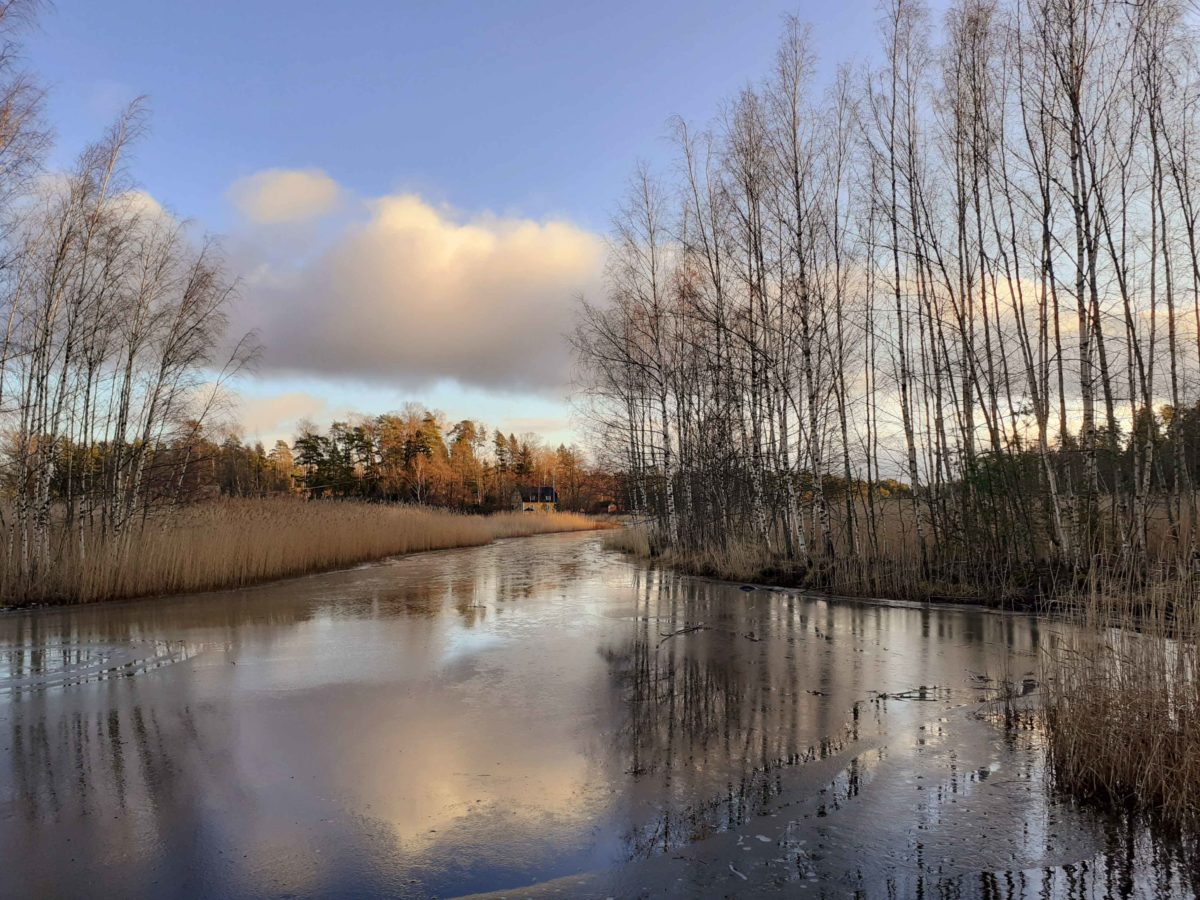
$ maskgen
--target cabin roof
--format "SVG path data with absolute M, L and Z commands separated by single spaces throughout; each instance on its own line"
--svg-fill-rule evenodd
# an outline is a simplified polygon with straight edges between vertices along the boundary
M 527 503 L 558 503 L 557 491 L 552 486 L 540 486 L 538 487 L 520 487 L 521 501 Z

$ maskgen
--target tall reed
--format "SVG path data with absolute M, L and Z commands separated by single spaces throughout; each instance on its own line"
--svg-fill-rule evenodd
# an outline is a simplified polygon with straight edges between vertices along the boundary
M 655 558 L 664 564 L 692 574 L 729 580 L 758 582 L 823 591 L 846 596 L 884 598 L 914 601 L 938 600 L 1006 607 L 1034 607 L 1055 595 L 1059 589 L 1070 589 L 1070 577 L 1048 566 L 1039 569 L 1031 566 L 1004 568 L 994 562 L 969 558 L 922 560 L 900 504 L 893 504 L 880 515 L 873 548 L 851 555 L 842 541 L 835 540 L 836 554 L 824 557 L 801 556 L 790 559 L 777 549 L 772 551 L 751 535 L 731 536 L 723 546 L 679 547 L 663 542 L 652 520 L 638 522 L 605 536 L 605 546 L 646 558 Z
M 1196 650 L 1200 632 L 1200 608 L 1195 577 L 1183 576 L 1155 578 L 1135 592 L 1099 584 L 1068 614 L 1068 624 L 1044 657 L 1045 708 L 1052 769 L 1057 785 L 1078 796 L 1145 813 L 1193 835 L 1200 829 L 1200 667 Z
M 287 499 L 242 499 L 200 505 L 158 515 L 143 528 L 115 540 L 84 535 L 81 543 L 73 536 L 58 543 L 58 565 L 30 591 L 20 596 L 4 596 L 9 605 L 45 602 L 76 603 L 237 587 L 295 575 L 346 567 L 395 555 L 449 548 L 482 545 L 499 538 L 607 527 L 602 521 L 575 514 L 502 513 L 489 516 L 467 515 L 431 508 L 346 502 L 304 502 Z

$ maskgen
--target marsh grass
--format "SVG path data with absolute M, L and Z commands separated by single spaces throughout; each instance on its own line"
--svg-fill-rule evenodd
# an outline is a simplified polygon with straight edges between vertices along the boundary
M 603 536 L 603 546 L 607 549 L 626 553 L 643 558 L 648 558 L 652 555 L 648 528 L 638 523 L 631 523 L 623 527 L 611 530 Z
M 78 603 L 232 588 L 293 576 L 340 568 L 414 552 L 482 545 L 499 538 L 609 527 L 604 521 L 573 514 L 498 513 L 490 516 L 468 515 L 433 508 L 345 502 L 304 502 L 287 499 L 217 501 L 154 516 L 142 529 L 116 540 L 96 540 L 85 534 L 82 544 L 73 537 L 60 543 L 57 565 L 21 596 L 5 596 L 9 604 Z
M 1044 572 L 1035 574 L 999 571 L 994 566 L 981 569 L 977 561 L 941 561 L 934 571 L 925 571 L 914 547 L 909 547 L 899 530 L 881 535 L 878 556 L 850 555 L 843 552 L 831 559 L 788 560 L 766 550 L 754 540 L 732 540 L 723 548 L 679 548 L 664 546 L 655 538 L 651 524 L 634 523 L 605 536 L 605 547 L 650 559 L 691 574 L 727 580 L 760 583 L 825 592 L 851 597 L 972 603 L 1004 607 L 1031 607 L 1042 592 L 1052 592 L 1055 587 L 1044 584 Z
M 1070 624 L 1045 652 L 1045 711 L 1052 771 L 1057 785 L 1076 796 L 1147 814 L 1193 837 L 1200 833 L 1200 675 L 1197 657 L 1200 617 L 1194 576 L 1157 579 L 1134 594 L 1100 586 L 1067 610 Z

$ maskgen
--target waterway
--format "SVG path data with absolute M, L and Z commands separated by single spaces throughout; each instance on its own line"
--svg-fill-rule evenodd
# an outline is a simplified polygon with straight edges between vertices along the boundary
M 766 896 L 1147 898 L 1192 896 L 1192 874 L 1177 848 L 1141 827 L 1078 807 L 1052 790 L 1036 713 L 1040 655 L 1066 626 L 1028 615 L 838 600 L 715 582 L 656 570 L 604 549 L 596 533 L 505 540 L 490 546 L 425 554 L 248 589 L 186 597 L 0 615 L 0 897 L 716 897 Z

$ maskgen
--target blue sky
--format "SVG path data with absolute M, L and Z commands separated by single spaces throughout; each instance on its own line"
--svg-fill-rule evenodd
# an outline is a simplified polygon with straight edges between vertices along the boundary
M 418 398 L 456 417 L 469 415 L 503 427 L 528 425 L 556 440 L 570 435 L 564 385 L 490 363 L 422 375 L 420 347 L 404 344 L 406 316 L 445 306 L 465 320 L 492 315 L 505 322 L 524 315 L 560 328 L 572 294 L 597 289 L 588 237 L 601 234 L 635 160 L 666 161 L 665 122 L 674 113 L 702 123 L 713 116 L 720 100 L 767 72 L 785 12 L 812 21 L 823 70 L 873 51 L 877 13 L 872 2 L 804 3 L 652 2 L 347 2 L 340 4 L 270 0 L 188 3 L 153 0 L 57 0 L 27 42 L 27 60 L 49 88 L 49 116 L 58 133 L 55 163 L 64 163 L 136 94 L 150 97 L 151 130 L 137 148 L 134 175 L 158 202 L 228 240 L 231 262 L 247 276 L 247 301 L 265 344 L 295 342 L 296 353 L 267 354 L 269 365 L 245 385 L 248 436 L 273 437 L 291 427 L 287 418 L 272 419 L 271 397 L 290 396 L 294 413 L 308 396 L 313 416 L 325 419 L 351 409 L 375 413 Z M 374 322 L 340 336 L 349 343 L 384 328 L 398 331 L 397 378 L 389 378 L 387 340 L 377 340 L 372 363 L 359 369 L 348 356 L 279 326 L 322 304 L 339 308 L 342 318 L 370 308 Z M 332 195 L 288 222 L 265 221 L 261 206 L 234 203 L 230 188 L 261 173 L 295 170 L 323 179 Z M 439 247 L 438 240 L 475 247 L 453 265 L 480 269 L 443 299 L 445 273 L 382 273 L 379 291 L 342 289 L 332 274 L 367 259 L 366 268 Z M 511 257 L 534 270 L 546 256 L 570 260 L 526 290 L 515 271 L 494 292 L 486 274 Z M 481 332 L 463 351 L 476 361 L 493 352 Z M 495 353 L 536 354 L 536 348 L 500 347 Z M 303 359 L 321 356 L 315 370 L 306 372 Z M 277 195 L 284 181 L 264 186 Z

